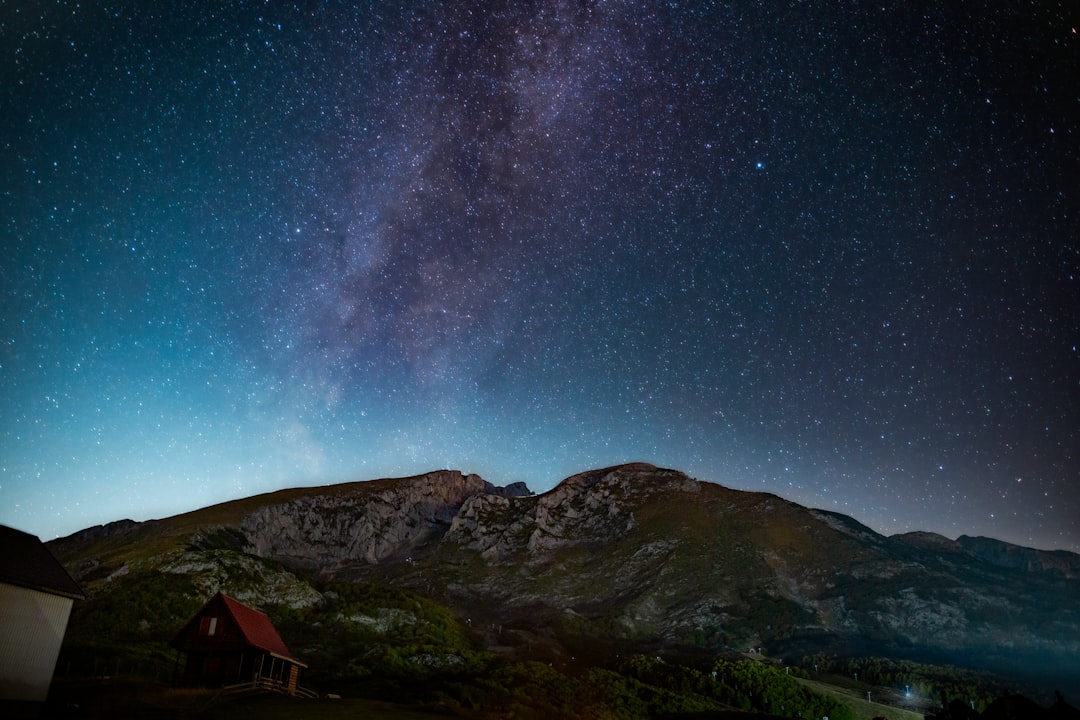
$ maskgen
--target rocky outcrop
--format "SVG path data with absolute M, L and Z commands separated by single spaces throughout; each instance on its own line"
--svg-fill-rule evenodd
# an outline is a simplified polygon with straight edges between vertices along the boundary
M 485 481 L 485 494 L 506 497 L 526 497 L 534 494 L 527 486 L 524 482 L 518 482 L 512 483 L 506 486 L 497 486 Z
M 460 545 L 478 552 L 490 562 L 519 556 L 525 553 L 534 559 L 568 545 L 611 542 L 633 530 L 636 526 L 633 508 L 653 495 L 668 492 L 697 492 L 698 484 L 680 472 L 662 470 L 651 465 L 638 463 L 584 473 L 568 478 L 551 491 L 538 497 L 527 496 L 507 497 L 489 494 L 471 497 L 464 503 L 447 532 L 443 542 Z
M 207 598 L 221 591 L 244 602 L 261 606 L 274 605 L 284 605 L 295 609 L 316 605 L 322 602 L 322 597 L 309 583 L 290 572 L 258 558 L 229 551 L 211 550 L 207 551 L 189 551 L 176 555 L 157 568 L 158 572 L 185 576 L 191 579 Z
M 378 481 L 356 485 L 354 491 L 347 494 L 316 492 L 277 504 L 264 505 L 244 516 L 240 527 L 249 540 L 248 552 L 264 557 L 274 557 L 299 566 L 324 570 L 357 563 L 374 564 L 394 556 L 405 558 L 415 546 L 443 534 L 468 498 L 484 494 L 486 483 L 480 476 L 445 470 L 396 481 Z

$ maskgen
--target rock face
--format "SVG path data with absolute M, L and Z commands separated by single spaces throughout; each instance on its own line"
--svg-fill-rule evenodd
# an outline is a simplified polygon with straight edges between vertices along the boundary
M 631 503 L 645 498 L 651 493 L 672 489 L 672 483 L 686 490 L 696 489 L 696 484 L 680 473 L 665 475 L 652 465 L 636 464 L 614 469 L 584 473 L 569 478 L 550 492 L 526 502 L 495 495 L 476 495 L 466 500 L 443 540 L 478 552 L 488 561 L 508 560 L 523 552 L 534 558 L 561 548 L 586 543 L 601 543 L 614 541 L 632 531 L 636 524 Z M 635 483 L 643 474 L 649 476 L 645 482 Z
M 374 564 L 395 556 L 405 557 L 415 547 L 444 533 L 450 526 L 466 499 L 483 494 L 490 486 L 480 477 L 447 470 L 394 482 L 368 486 L 358 485 L 355 493 L 330 496 L 316 493 L 261 507 L 244 516 L 240 526 L 249 541 L 248 552 L 259 556 L 276 558 L 301 567 L 326 571 L 363 562 Z
M 129 566 L 196 575 L 200 586 L 245 579 L 242 591 L 256 595 L 266 585 L 264 602 L 302 605 L 319 599 L 303 578 L 323 577 L 397 584 L 435 597 L 471 615 L 481 607 L 496 621 L 578 639 L 586 648 L 617 642 L 648 648 L 674 646 L 704 649 L 759 647 L 795 655 L 859 648 L 860 652 L 958 658 L 1006 664 L 1038 658 L 1080 676 L 1080 555 L 1036 551 L 985 539 L 949 539 L 926 532 L 886 538 L 844 515 L 805 508 L 769 494 L 736 491 L 642 463 L 580 473 L 540 496 L 521 486 L 497 488 L 476 475 L 444 470 L 410 478 L 281 491 L 163 520 L 94 530 L 54 543 L 68 565 L 86 573 L 82 581 L 105 583 Z M 173 537 L 173 550 L 139 558 L 136 547 L 154 547 Z

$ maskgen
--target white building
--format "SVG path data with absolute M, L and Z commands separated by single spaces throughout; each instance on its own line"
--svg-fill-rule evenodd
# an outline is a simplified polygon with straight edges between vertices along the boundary
M 0 709 L 24 703 L 43 703 L 47 697 L 74 600 L 85 598 L 80 588 L 42 542 L 35 536 L 0 525 Z

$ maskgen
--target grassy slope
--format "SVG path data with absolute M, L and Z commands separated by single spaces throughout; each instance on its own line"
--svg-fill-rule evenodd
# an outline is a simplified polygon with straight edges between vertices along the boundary
M 820 693 L 832 696 L 849 707 L 855 715 L 856 720 L 871 720 L 876 717 L 885 716 L 892 720 L 923 720 L 924 716 L 920 713 L 866 701 L 865 694 L 861 695 L 851 690 L 817 681 L 799 678 L 799 682 Z

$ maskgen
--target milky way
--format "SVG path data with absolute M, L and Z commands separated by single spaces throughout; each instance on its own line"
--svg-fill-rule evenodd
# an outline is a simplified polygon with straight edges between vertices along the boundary
M 696 477 L 847 513 L 885 534 L 920 529 L 1080 551 L 1080 182 L 1080 21 L 1070 4 L 1046 2 L 947 8 L 928 3 L 452 2 L 448 3 L 66 2 L 0 4 L 0 343 L 0 522 L 49 537 L 123 517 L 146 519 L 286 486 L 407 475 L 448 466 L 543 491 L 573 472 L 635 459 L 673 467 Z

